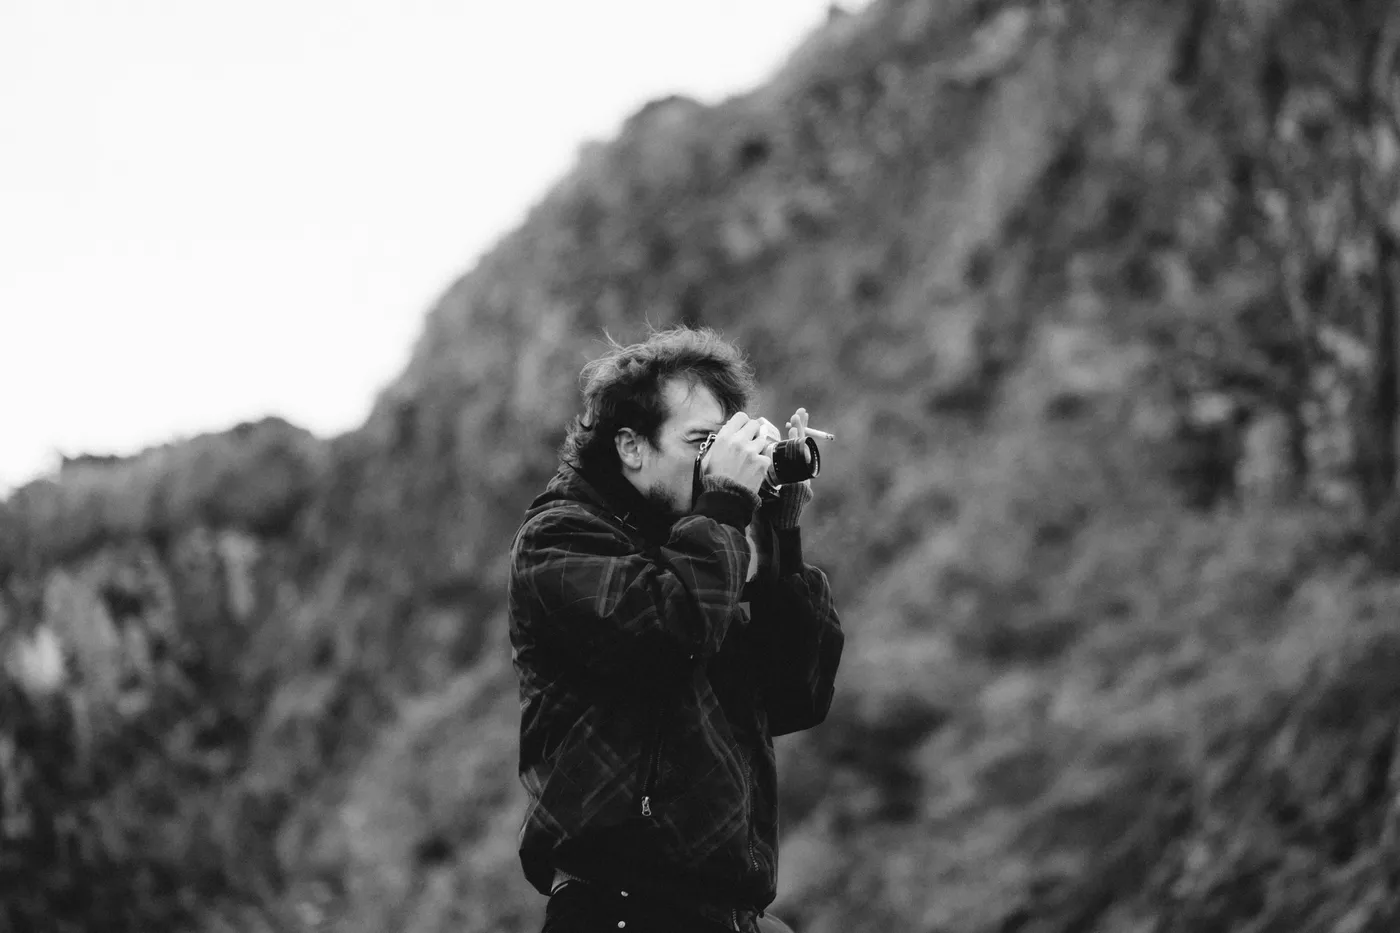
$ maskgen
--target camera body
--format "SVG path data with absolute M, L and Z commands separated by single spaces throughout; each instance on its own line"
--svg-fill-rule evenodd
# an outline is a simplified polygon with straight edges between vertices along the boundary
M 821 465 L 819 449 L 813 437 L 802 439 L 790 439 L 774 442 L 771 448 L 772 465 L 766 477 L 767 482 L 774 487 L 810 479 L 819 474 Z M 699 449 L 696 460 L 696 476 L 700 475 L 702 461 L 717 435 L 711 432 Z

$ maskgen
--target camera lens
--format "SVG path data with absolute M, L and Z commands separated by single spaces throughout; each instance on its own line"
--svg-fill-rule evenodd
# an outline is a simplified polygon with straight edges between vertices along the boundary
M 819 450 L 814 439 L 809 437 L 801 440 L 791 439 L 775 443 L 772 449 L 772 466 L 768 475 L 769 482 L 775 486 L 807 480 L 818 475 L 820 471 L 820 457 Z

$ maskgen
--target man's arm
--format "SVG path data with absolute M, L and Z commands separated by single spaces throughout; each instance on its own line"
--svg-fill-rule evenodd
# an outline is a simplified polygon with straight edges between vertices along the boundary
M 806 729 L 823 722 L 832 701 L 836 673 L 845 640 L 832 598 L 829 582 L 822 570 L 803 562 L 800 532 L 795 528 L 777 528 L 778 560 L 776 578 L 758 590 L 753 601 L 753 621 L 751 625 L 755 661 L 766 704 L 771 735 L 777 736 Z
M 744 581 L 751 548 L 743 532 L 754 510 L 747 498 L 720 488 L 703 494 L 695 512 L 676 522 L 665 545 L 651 552 L 639 552 L 628 537 L 601 517 L 579 506 L 565 505 L 539 515 L 524 526 L 512 554 L 512 600 L 523 610 L 513 624 L 529 627 L 518 634 L 547 652 L 564 655 L 595 676 L 635 677 L 647 664 L 713 656 L 723 641 Z

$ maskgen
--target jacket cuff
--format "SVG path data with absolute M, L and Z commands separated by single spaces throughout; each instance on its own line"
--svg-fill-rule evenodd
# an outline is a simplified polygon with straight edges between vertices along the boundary
M 805 566 L 803 558 L 801 535 L 799 528 L 779 528 L 775 530 L 778 541 L 778 573 L 781 577 L 801 573 Z
M 707 476 L 702 481 L 703 491 L 697 500 L 695 512 L 742 530 L 751 522 L 759 504 L 759 495 L 728 479 Z

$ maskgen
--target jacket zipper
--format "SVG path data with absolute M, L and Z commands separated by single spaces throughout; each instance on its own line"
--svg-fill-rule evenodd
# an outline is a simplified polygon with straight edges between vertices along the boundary
M 752 783 L 749 761 L 742 748 L 740 748 L 741 770 L 744 782 L 746 813 L 746 829 L 748 853 L 751 868 L 757 870 L 757 865 L 753 840 L 753 816 Z
M 659 703 L 655 712 L 655 723 L 648 757 L 641 787 L 641 814 L 645 817 L 652 817 L 651 797 L 654 792 L 658 777 L 663 729 L 667 721 L 667 714 L 670 709 L 669 704 Z M 659 586 L 653 577 L 651 583 L 658 605 L 663 604 Z M 653 556 L 659 566 L 667 566 L 658 549 Z
M 740 761 L 745 794 L 747 847 L 750 866 L 754 871 L 758 868 L 754 849 L 752 783 L 749 760 L 741 745 L 737 751 Z M 733 930 L 737 931 L 741 930 L 737 908 L 731 908 L 731 925 Z M 761 917 L 765 914 L 760 910 L 757 915 Z
M 662 733 L 662 725 L 659 712 L 650 747 L 650 753 L 646 762 L 647 769 L 644 775 L 641 791 L 642 792 L 641 811 L 642 815 L 649 817 L 653 815 L 653 811 L 651 807 L 651 796 L 654 791 L 658 773 Z

